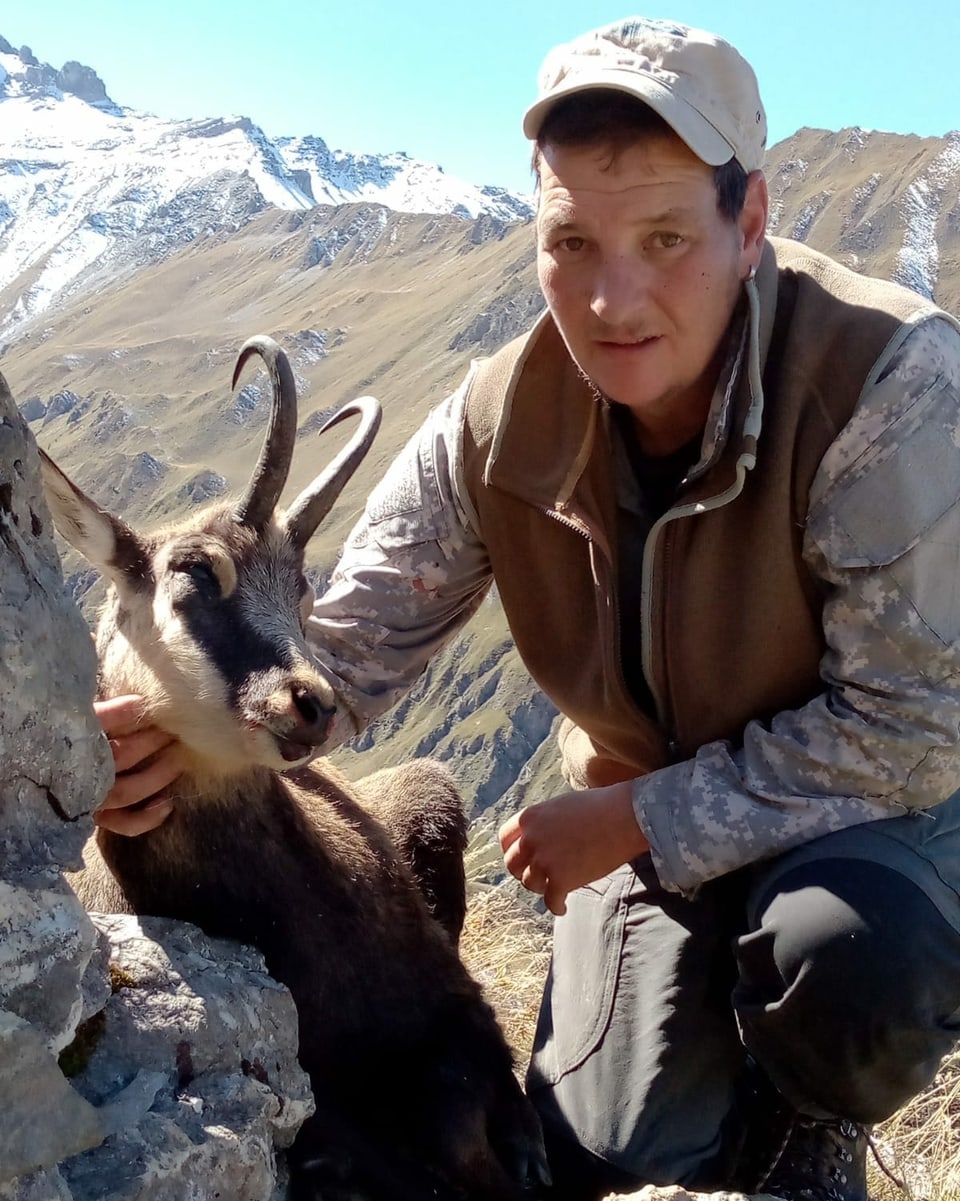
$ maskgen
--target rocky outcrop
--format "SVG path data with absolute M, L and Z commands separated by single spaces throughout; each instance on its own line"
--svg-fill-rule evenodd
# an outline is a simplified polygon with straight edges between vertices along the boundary
M 93 69 L 74 60 L 69 60 L 56 75 L 57 84 L 61 91 L 75 95 L 90 104 L 113 104 L 106 92 L 104 83 Z
M 89 816 L 111 783 L 112 760 L 91 707 L 96 671 L 92 640 L 64 585 L 41 488 L 36 444 L 0 377 L 0 728 L 0 1148 L 0 1201 L 142 1201 L 181 1198 L 265 1201 L 282 1196 L 283 1174 L 275 1150 L 287 1146 L 313 1105 L 308 1082 L 296 1061 L 297 1017 L 288 992 L 268 976 L 258 953 L 210 940 L 194 928 L 159 920 L 88 916 L 63 877 L 62 869 L 79 867 L 82 846 L 93 827 Z
M 32 397 L 20 406 L 23 417 L 29 422 L 38 420 L 44 417 L 47 411 L 47 405 L 38 397 Z
M 543 296 L 534 284 L 513 286 L 495 298 L 487 308 L 475 315 L 468 326 L 451 339 L 448 349 L 459 352 L 467 351 L 491 354 L 500 347 L 529 328 L 544 308 Z
M 206 503 L 224 494 L 227 489 L 227 481 L 221 474 L 209 468 L 205 468 L 196 473 L 179 489 L 177 496 L 179 500 L 195 504 Z
M 50 397 L 43 418 L 44 426 L 59 417 L 75 409 L 81 402 L 80 397 L 68 389 L 64 390 Z
M 104 83 L 92 68 L 73 60 L 67 61 L 60 70 L 40 61 L 29 46 L 25 45 L 16 50 L 0 37 L 0 52 L 18 55 L 22 69 L 16 73 L 28 95 L 39 97 L 66 93 L 73 95 L 89 104 L 114 110 L 116 106 L 107 94 Z

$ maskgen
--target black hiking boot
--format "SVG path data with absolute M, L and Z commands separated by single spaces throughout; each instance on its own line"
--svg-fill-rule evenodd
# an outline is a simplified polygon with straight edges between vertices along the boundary
M 765 1193 L 789 1201 L 867 1201 L 866 1156 L 869 1141 L 867 1128 L 847 1119 L 814 1119 L 795 1110 L 771 1084 L 756 1064 L 751 1063 L 746 1086 L 735 1108 L 735 1119 L 739 1129 L 738 1147 L 728 1186 L 749 1194 Z
M 767 1193 L 787 1201 L 867 1201 L 866 1166 L 867 1132 L 864 1127 L 845 1119 L 831 1121 L 817 1120 L 794 1114 L 781 1147 L 766 1173 L 759 1178 L 753 1191 Z

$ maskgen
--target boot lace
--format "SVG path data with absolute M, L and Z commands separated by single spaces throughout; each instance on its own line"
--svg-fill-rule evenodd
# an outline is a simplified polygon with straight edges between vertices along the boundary
M 793 1113 L 768 1168 L 759 1179 L 755 1191 L 769 1193 L 793 1201 L 866 1201 L 866 1153 L 868 1134 L 865 1128 L 847 1119 L 824 1122 Z

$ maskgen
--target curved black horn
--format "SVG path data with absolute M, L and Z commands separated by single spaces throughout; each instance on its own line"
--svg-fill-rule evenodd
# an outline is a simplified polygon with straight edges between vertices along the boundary
M 259 355 L 266 366 L 272 382 L 273 400 L 270 422 L 258 461 L 247 489 L 236 508 L 236 517 L 239 522 L 257 529 L 265 525 L 273 512 L 287 478 L 295 444 L 297 413 L 296 388 L 293 373 L 285 353 L 273 339 L 264 335 L 257 335 L 247 340 L 240 349 L 231 386 L 235 389 L 242 369 L 252 356 Z
M 380 425 L 382 412 L 378 401 L 374 397 L 366 396 L 352 400 L 338 410 L 320 429 L 320 435 L 347 417 L 355 414 L 361 416 L 361 424 L 351 439 L 324 471 L 292 502 L 286 517 L 286 526 L 291 540 L 299 547 L 304 546 L 333 505 L 369 449 Z

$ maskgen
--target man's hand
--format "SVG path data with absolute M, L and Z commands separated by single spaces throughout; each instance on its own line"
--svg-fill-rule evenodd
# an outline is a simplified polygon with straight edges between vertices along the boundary
M 116 773 L 115 783 L 94 816 L 97 825 L 116 834 L 134 836 L 150 831 L 160 825 L 172 811 L 172 802 L 162 791 L 182 772 L 182 763 L 178 743 L 168 734 L 152 726 L 142 725 L 145 716 L 142 697 L 127 695 L 95 703 L 94 707 L 113 754 Z
M 558 916 L 566 912 L 566 897 L 569 891 L 600 878 L 649 849 L 649 845 L 635 818 L 632 803 L 632 781 L 623 781 L 608 786 L 564 794 L 525 809 L 508 820 L 500 829 L 499 836 L 506 867 L 529 890 L 543 895 L 548 908 Z

